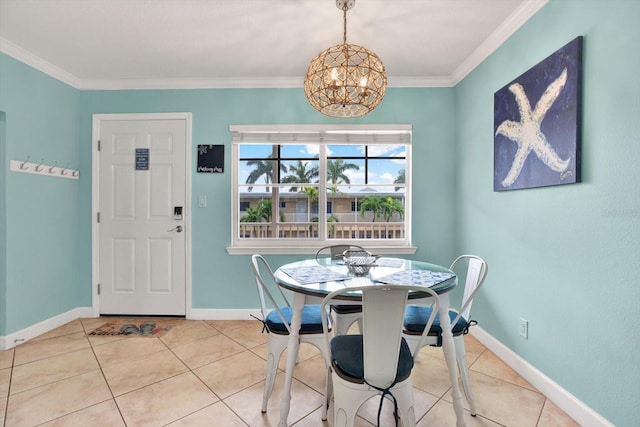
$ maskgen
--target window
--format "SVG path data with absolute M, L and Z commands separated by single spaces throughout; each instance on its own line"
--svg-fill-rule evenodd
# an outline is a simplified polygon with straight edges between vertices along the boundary
M 411 127 L 406 125 L 339 125 L 275 126 L 234 126 L 230 128 L 233 138 L 233 175 L 232 206 L 241 206 L 232 216 L 232 247 L 316 248 L 329 244 L 348 243 L 397 247 L 410 245 L 410 169 Z

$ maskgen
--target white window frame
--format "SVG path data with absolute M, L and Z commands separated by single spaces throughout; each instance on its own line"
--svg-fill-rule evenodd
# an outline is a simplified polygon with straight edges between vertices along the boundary
M 227 247 L 228 254 L 314 254 L 319 247 L 335 244 L 360 244 L 379 254 L 413 254 L 417 249 L 411 244 L 412 228 L 411 141 L 412 129 L 411 125 L 400 124 L 384 125 L 359 125 L 233 125 L 229 128 L 232 136 L 231 189 L 231 245 Z M 240 143 L 255 142 L 276 145 L 296 144 L 320 144 L 320 176 L 326 176 L 326 165 L 325 146 L 330 145 L 352 144 L 357 145 L 377 145 L 400 144 L 406 145 L 405 180 L 405 239 L 371 239 L 355 240 L 287 238 L 255 239 L 239 239 L 239 186 L 246 184 L 238 182 L 239 149 Z M 318 222 L 321 237 L 325 235 L 326 221 L 326 209 L 320 209 Z M 321 179 L 319 183 L 318 194 L 326 194 L 327 182 Z M 318 206 L 326 206 L 326 199 L 321 199 Z

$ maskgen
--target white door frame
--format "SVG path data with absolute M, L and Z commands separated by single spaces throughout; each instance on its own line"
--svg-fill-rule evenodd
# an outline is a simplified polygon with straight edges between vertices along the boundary
M 136 113 L 134 114 L 94 114 L 92 126 L 92 238 L 92 315 L 99 318 L 100 312 L 98 289 L 99 275 L 99 236 L 97 218 L 99 203 L 99 175 L 100 177 L 98 144 L 102 121 L 125 120 L 186 120 L 185 155 L 185 187 L 186 213 L 184 221 L 185 229 L 185 301 L 186 318 L 191 318 L 192 301 L 191 274 L 191 213 L 192 199 L 191 192 L 192 170 L 192 113 Z

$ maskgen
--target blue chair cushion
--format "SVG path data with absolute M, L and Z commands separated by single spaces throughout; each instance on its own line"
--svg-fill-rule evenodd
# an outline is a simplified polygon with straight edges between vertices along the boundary
M 330 342 L 332 361 L 342 372 L 352 378 L 364 380 L 363 335 L 357 334 L 335 336 Z M 401 379 L 407 377 L 410 373 L 413 367 L 414 362 L 409 347 L 404 338 L 402 338 L 400 349 L 396 379 Z
M 404 327 L 407 331 L 415 333 L 422 333 L 432 312 L 432 307 L 418 306 L 409 305 L 405 310 Z M 461 316 L 454 326 L 453 324 L 452 332 L 454 336 L 462 334 L 468 326 L 469 322 Z M 434 335 L 436 334 L 441 338 L 442 332 L 442 327 L 441 327 L 438 313 L 435 318 L 430 330 L 430 334 Z M 457 314 L 454 310 L 449 310 L 450 323 L 454 320 Z
M 342 305 L 332 305 L 331 308 L 333 311 L 339 314 L 349 314 L 362 313 L 362 306 L 360 305 L 351 305 L 346 304 Z
M 300 333 L 321 333 L 323 332 L 321 317 L 320 305 L 305 305 L 303 308 Z M 269 331 L 279 334 L 288 334 L 287 328 L 278 314 L 276 310 L 272 310 L 267 316 L 264 323 L 265 323 Z M 287 323 L 290 325 L 292 317 L 292 307 L 282 307 L 280 310 Z

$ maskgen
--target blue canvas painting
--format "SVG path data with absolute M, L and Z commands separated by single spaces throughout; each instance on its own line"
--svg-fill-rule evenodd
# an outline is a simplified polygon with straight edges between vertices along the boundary
M 580 131 L 582 68 L 582 45 L 583 37 L 579 36 L 495 93 L 494 98 L 494 191 L 500 191 L 565 184 L 580 182 Z

